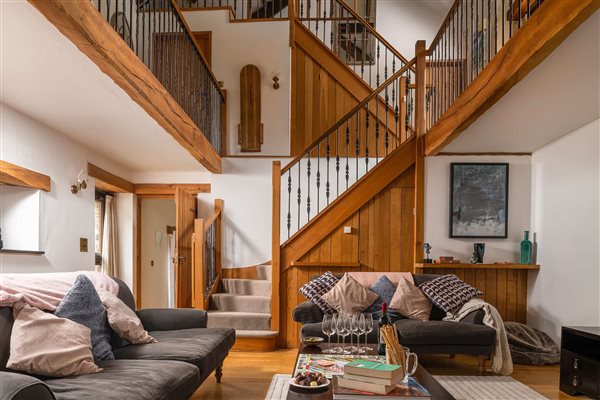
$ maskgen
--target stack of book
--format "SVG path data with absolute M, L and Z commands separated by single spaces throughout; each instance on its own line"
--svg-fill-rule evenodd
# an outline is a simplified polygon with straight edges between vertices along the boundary
M 344 365 L 344 376 L 335 376 L 333 391 L 335 400 L 349 400 L 370 399 L 379 397 L 387 400 L 430 399 L 430 393 L 414 379 L 410 377 L 409 382 L 401 385 L 402 377 L 401 366 L 368 361 L 359 360 Z

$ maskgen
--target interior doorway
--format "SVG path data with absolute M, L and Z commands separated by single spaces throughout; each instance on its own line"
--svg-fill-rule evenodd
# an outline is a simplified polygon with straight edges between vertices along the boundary
M 141 308 L 160 308 L 175 307 L 174 300 L 174 260 L 175 256 L 174 251 L 175 241 L 176 207 L 174 199 L 164 199 L 142 198 L 141 203 L 141 251 L 140 255 L 141 261 L 141 281 L 142 289 Z M 170 301 L 172 293 L 173 301 Z

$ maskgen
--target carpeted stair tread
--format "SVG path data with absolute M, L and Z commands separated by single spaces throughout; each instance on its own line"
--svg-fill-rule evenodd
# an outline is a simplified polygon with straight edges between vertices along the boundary
M 228 327 L 236 330 L 260 330 L 267 331 L 271 329 L 271 313 L 234 312 L 230 311 L 226 311 L 208 310 L 208 320 L 207 322 L 208 328 L 223 327 Z
M 211 295 L 210 306 L 210 310 L 247 312 L 264 313 L 271 313 L 271 296 L 242 295 L 227 293 L 216 293 Z
M 222 279 L 222 288 L 224 293 L 244 295 L 271 296 L 271 282 L 266 280 L 246 279 Z
M 268 338 L 277 337 L 279 333 L 278 331 L 260 330 L 236 330 L 236 337 L 239 338 Z

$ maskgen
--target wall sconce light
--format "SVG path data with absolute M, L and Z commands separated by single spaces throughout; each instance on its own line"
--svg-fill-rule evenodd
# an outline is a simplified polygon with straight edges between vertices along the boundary
M 77 178 L 77 183 L 73 185 L 71 185 L 71 191 L 73 194 L 77 194 L 80 190 L 85 190 L 87 187 L 87 175 L 85 171 L 81 170 Z
M 272 79 L 274 83 L 273 82 L 273 87 L 275 90 L 279 89 L 280 86 L 279 81 L 279 74 L 275 74 Z

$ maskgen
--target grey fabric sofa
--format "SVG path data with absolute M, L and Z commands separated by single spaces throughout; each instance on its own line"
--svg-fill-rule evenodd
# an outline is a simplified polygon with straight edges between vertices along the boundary
M 461 322 L 442 321 L 446 313 L 434 305 L 428 322 L 407 319 L 398 314 L 393 319 L 399 335 L 399 340 L 402 344 L 418 354 L 465 354 L 478 356 L 480 370 L 485 369 L 485 362 L 490 356 L 494 348 L 496 333 L 494 329 L 483 324 L 484 312 L 480 310 L 472 312 Z M 301 323 L 301 337 L 315 336 L 327 339 L 327 336 L 322 333 L 321 324 L 323 313 L 317 306 L 310 302 L 305 302 L 298 305 L 294 310 L 292 316 L 295 321 Z M 440 275 L 413 274 L 414 281 L 417 286 Z M 374 329 L 367 337 L 368 343 L 378 343 L 378 330 Z M 373 313 L 375 324 L 379 317 L 378 313 Z
M 115 360 L 103 361 L 97 364 L 105 370 L 99 373 L 57 379 L 32 376 L 18 371 L 11 371 L 6 368 L 10 350 L 10 337 L 13 321 L 12 308 L 0 308 L 0 400 L 79 400 L 83 399 L 176 400 L 189 398 L 212 372 L 216 370 L 216 378 L 220 383 L 222 363 L 235 342 L 235 330 L 226 328 L 207 328 L 207 315 L 205 311 L 190 309 L 148 309 L 136 311 L 144 326 L 159 342 L 152 344 L 130 345 L 113 333 L 111 340 Z M 118 297 L 135 311 L 135 302 L 130 289 L 121 281 L 115 278 L 120 288 Z

